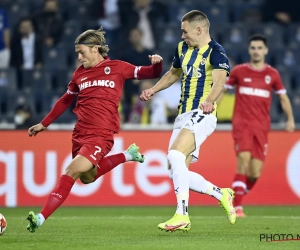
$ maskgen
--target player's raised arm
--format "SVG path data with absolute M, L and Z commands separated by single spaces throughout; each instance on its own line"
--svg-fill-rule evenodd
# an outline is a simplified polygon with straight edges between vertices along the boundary
M 162 63 L 163 59 L 160 55 L 154 54 L 156 55 L 150 55 L 148 56 L 150 61 L 151 61 L 151 65 L 149 66 L 136 66 L 127 62 L 123 61 L 117 61 L 119 62 L 119 66 L 123 76 L 126 79 L 136 79 L 141 80 L 148 79 L 152 79 L 160 77 L 162 70 Z
M 149 89 L 144 90 L 141 94 L 140 97 L 141 100 L 146 101 L 151 100 L 151 98 L 155 93 L 160 91 L 169 87 L 177 81 L 181 76 L 183 71 L 182 70 L 178 51 L 178 47 L 176 47 L 172 64 L 172 66 L 169 71 L 167 71 L 164 75 L 156 84 L 156 85 Z
M 140 80 L 157 78 L 160 77 L 162 70 L 162 63 L 163 59 L 160 55 L 156 54 L 152 55 L 150 55 L 148 56 L 150 61 L 151 61 L 151 66 L 142 66 L 138 67 L 138 69 L 136 73 L 136 78 Z
M 173 84 L 179 79 L 182 73 L 181 67 L 180 69 L 178 69 L 171 67 L 171 69 L 165 73 L 161 79 L 150 89 L 147 89 L 142 92 L 140 96 L 140 99 L 144 101 L 152 100 L 151 99 L 151 97 L 156 93 L 171 86 Z
M 55 104 L 52 109 L 40 123 L 33 126 L 28 129 L 28 133 L 30 137 L 35 136 L 40 132 L 44 131 L 47 127 L 63 113 L 72 103 L 75 99 L 76 98 L 76 94 L 74 93 L 70 93 L 69 89 Z

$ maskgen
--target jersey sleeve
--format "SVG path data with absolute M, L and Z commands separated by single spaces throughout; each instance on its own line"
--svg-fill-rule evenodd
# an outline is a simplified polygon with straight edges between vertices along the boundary
M 67 92 L 68 94 L 77 95 L 79 94 L 79 88 L 77 84 L 76 84 L 74 80 L 74 75 L 76 74 L 73 74 L 73 76 L 71 80 L 68 85 L 68 89 Z
M 177 48 L 175 50 L 174 56 L 173 60 L 172 65 L 173 68 L 177 69 L 181 68 L 179 55 L 178 50 L 178 45 Z
M 119 65 L 123 76 L 125 79 L 139 79 L 137 80 L 150 79 L 157 78 L 160 76 L 162 69 L 162 62 L 150 65 L 151 66 L 136 66 L 129 63 L 123 61 L 119 61 Z
M 212 70 L 224 70 L 227 72 L 227 76 L 229 75 L 230 71 L 230 64 L 227 56 L 225 50 L 221 47 L 215 47 L 214 49 L 213 47 L 210 57 L 210 62 L 212 66 Z
M 45 127 L 47 127 L 61 115 L 72 103 L 76 98 L 76 96 L 74 95 L 70 95 L 69 93 L 65 93 L 55 104 L 52 109 L 47 115 L 41 122 L 41 124 Z
M 286 92 L 286 90 L 282 82 L 281 76 L 280 75 L 278 71 L 276 69 L 275 73 L 276 72 L 274 81 L 273 88 L 276 94 L 280 95 L 281 94 L 285 94 Z
M 231 72 L 229 76 L 228 76 L 225 84 L 225 88 L 228 89 L 233 89 L 234 85 L 237 85 L 238 84 L 238 80 L 237 69 L 238 68 L 234 67 Z
M 140 66 L 136 66 L 129 63 L 123 61 L 119 61 L 118 64 L 118 65 L 120 68 L 121 73 L 125 79 L 137 79 L 138 75 L 138 72 L 141 67 Z

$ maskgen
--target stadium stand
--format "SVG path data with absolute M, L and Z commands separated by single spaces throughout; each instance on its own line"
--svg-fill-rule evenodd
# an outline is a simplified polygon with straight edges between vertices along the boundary
M 177 0 L 162 0 L 158 2 L 168 5 L 168 22 L 163 22 L 159 19 L 155 32 L 161 40 L 154 50 L 164 57 L 164 72 L 169 68 L 177 43 L 181 40 L 180 19 L 185 12 L 194 9 L 199 9 L 205 12 L 211 21 L 211 31 L 212 37 L 224 46 L 230 59 L 235 63 L 248 62 L 247 43 L 248 36 L 255 33 L 261 33 L 268 36 L 270 51 L 266 61 L 278 69 L 294 106 L 296 122 L 300 123 L 300 103 L 299 99 L 300 87 L 299 72 L 297 68 L 300 62 L 300 56 L 298 51 L 300 46 L 300 23 L 293 23 L 284 27 L 276 23 L 262 23 L 261 8 L 263 1 L 255 0 L 217 0 L 211 1 L 205 0 L 200 2 Z M 84 30 L 88 28 L 96 28 L 98 24 L 93 15 L 89 15 L 94 2 L 93 0 L 59 0 L 60 13 L 64 20 L 64 31 L 60 41 L 56 46 L 44 49 L 44 64 L 42 70 L 23 71 L 22 75 L 24 82 L 23 89 L 16 90 L 16 71 L 12 68 L 6 71 L 0 71 L 0 121 L 11 121 L 14 107 L 19 95 L 23 95 L 33 108 L 33 114 L 39 118 L 49 111 L 54 97 L 59 96 L 65 91 L 71 74 L 75 68 L 76 55 L 74 51 L 74 39 Z M 20 18 L 39 12 L 43 9 L 44 0 L 2 0 L 2 7 L 8 11 L 11 32 L 14 31 Z M 278 98 L 274 97 L 271 113 L 272 122 L 278 122 L 283 119 L 284 115 L 278 102 Z M 56 122 L 67 123 L 74 119 L 72 112 L 67 112 Z M 125 50 L 121 47 L 120 51 Z M 119 56 L 114 54 L 115 58 Z

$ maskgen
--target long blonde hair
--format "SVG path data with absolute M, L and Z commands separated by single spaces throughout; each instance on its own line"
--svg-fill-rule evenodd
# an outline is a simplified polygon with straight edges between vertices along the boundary
M 106 42 L 106 40 L 104 36 L 105 32 L 103 29 L 102 25 L 98 30 L 93 30 L 91 29 L 84 32 L 78 36 L 75 40 L 75 45 L 78 44 L 83 44 L 89 47 L 98 46 L 98 50 L 99 52 L 104 58 L 108 56 L 109 47 L 105 44 Z

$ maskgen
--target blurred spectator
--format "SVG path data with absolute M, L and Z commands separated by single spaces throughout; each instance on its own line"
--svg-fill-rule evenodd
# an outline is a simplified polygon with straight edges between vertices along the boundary
M 43 44 L 48 47 L 52 47 L 56 45 L 57 45 L 61 38 L 63 33 L 64 25 L 63 19 L 61 18 L 58 5 L 58 1 L 56 0 L 45 0 L 44 3 L 44 9 L 33 17 L 34 23 L 35 28 L 36 26 L 36 31 L 38 35 L 42 38 Z
M 168 123 L 167 114 L 167 109 L 166 105 L 165 100 L 161 98 L 158 96 L 153 96 L 153 97 L 150 104 L 150 123 L 153 124 L 166 124 Z
M 273 60 L 275 65 L 280 68 L 285 68 L 290 70 L 297 69 L 298 65 L 298 60 L 297 55 L 295 50 L 287 49 L 278 51 L 281 52 L 274 55 L 274 60 Z
M 93 0 L 92 7 L 92 14 L 98 21 L 97 20 L 99 26 L 103 26 L 103 27 L 106 32 L 105 36 L 106 38 L 106 42 L 111 45 L 110 46 L 113 50 L 115 46 L 116 47 L 119 41 L 120 23 L 118 0 Z
M 8 19 L 6 11 L 0 7 L 0 59 L 1 57 L 0 64 L 0 69 L 7 69 L 9 65 L 10 55 L 10 47 L 9 49 L 10 41 L 10 33 L 8 23 Z
M 287 0 L 283 1 L 279 0 L 265 0 L 264 4 L 262 6 L 262 10 L 264 21 L 273 21 L 277 22 L 281 24 L 287 25 L 293 22 L 297 22 L 300 21 L 300 17 L 298 11 L 297 5 L 294 0 Z
M 16 68 L 17 72 L 17 83 L 19 88 L 22 88 L 22 70 L 27 70 L 38 69 L 42 67 L 43 58 L 42 51 L 42 43 L 37 35 L 34 30 L 33 24 L 31 18 L 25 17 L 20 20 L 18 25 L 18 29 L 11 42 L 11 65 Z
M 150 118 L 149 114 L 150 112 L 149 107 L 150 103 L 141 101 L 138 97 L 139 96 L 135 96 L 133 99 L 133 104 L 129 114 L 128 121 L 128 123 L 141 124 L 146 124 L 150 123 Z M 153 85 L 152 82 L 147 80 L 140 82 L 140 86 L 139 91 L 142 90 L 144 90 L 143 86 L 150 86 L 150 89 Z
M 14 118 L 14 124 L 15 122 L 16 129 L 27 129 L 36 123 L 33 121 L 32 112 L 29 106 L 25 104 L 24 104 L 16 107 Z
M 295 37 L 295 41 L 296 39 L 299 44 L 300 42 L 300 26 L 298 28 L 297 26 Z
M 300 123 L 300 96 L 298 95 L 294 95 L 292 98 L 292 102 L 295 115 L 295 121 L 296 123 Z M 299 91 L 298 93 L 300 93 Z
M 231 29 L 229 36 L 230 36 L 230 41 L 235 44 L 238 44 L 244 41 L 242 34 L 240 29 L 236 28 L 232 28 L 234 29 Z
M 152 55 L 154 51 L 146 49 L 143 45 L 142 40 L 143 34 L 141 30 L 137 28 L 134 28 L 130 31 L 128 41 L 129 39 L 130 44 L 129 48 L 128 48 L 119 56 L 120 60 L 121 60 L 125 61 L 134 65 L 149 65 L 150 61 L 149 63 L 148 55 Z M 136 80 L 127 80 L 124 86 L 124 90 L 125 94 L 124 97 L 124 101 L 127 107 L 131 107 L 132 103 L 132 99 L 136 96 L 139 96 L 140 91 L 137 85 L 138 85 L 140 81 Z M 125 121 L 127 120 L 128 114 L 124 113 L 125 115 Z
M 169 123 L 174 123 L 175 119 L 178 114 L 178 106 L 180 101 L 181 89 L 181 81 L 177 81 L 166 90 L 163 90 L 159 92 L 155 95 L 155 98 L 157 98 L 162 101 L 163 101 L 166 114 L 166 122 Z M 153 99 L 153 101 L 154 104 L 158 102 L 156 99 L 155 103 Z M 169 94 L 172 93 L 172 95 Z
M 288 31 L 285 37 L 285 40 L 288 40 L 288 47 L 292 49 L 296 49 L 300 47 L 300 24 L 298 23 L 299 24 L 289 26 Z
M 8 75 L 7 76 L 7 71 L 5 70 L 1 70 L 0 73 L 0 87 L 7 87 L 9 82 Z M 1 89 L 0 91 L 2 91 Z
M 124 100 L 124 93 L 125 93 L 123 90 L 122 94 L 118 110 L 120 118 L 120 123 L 123 124 L 126 122 L 125 114 L 126 116 L 127 114 L 127 118 L 130 111 L 129 108 L 127 104 Z
M 163 35 L 163 42 L 166 44 L 170 44 L 168 45 L 174 46 L 174 44 L 178 41 L 178 37 L 176 35 L 174 31 L 174 29 L 173 29 L 169 27 L 170 28 L 165 29 L 165 31 Z
M 235 66 L 236 65 L 236 61 L 234 60 L 235 59 L 230 56 L 228 56 L 228 58 L 230 65 L 231 68 Z
M 143 36 L 143 32 L 141 29 L 137 28 L 132 28 L 134 29 L 130 30 L 128 39 L 130 43 L 130 46 L 119 56 L 123 59 L 120 60 L 124 60 L 135 65 L 145 65 L 149 64 L 149 62 L 148 55 L 152 55 L 153 51 L 146 48 L 144 46 L 142 42 Z
M 176 82 L 168 88 L 168 91 L 160 91 L 154 96 L 150 102 L 145 102 L 140 100 L 138 95 L 134 97 L 134 103 L 131 110 L 128 121 L 129 123 L 152 124 L 165 124 L 174 122 L 176 116 L 178 112 L 178 105 L 180 100 L 181 86 L 180 81 Z M 140 83 L 139 88 L 140 93 L 144 90 L 153 87 L 154 83 L 153 80 L 145 80 Z M 172 93 L 172 95 L 169 94 Z
M 145 102 L 141 100 L 140 100 L 138 96 L 135 96 L 133 101 L 133 105 L 130 112 L 128 122 L 130 123 L 145 124 L 149 124 L 150 122 L 150 108 L 151 102 Z M 152 87 L 153 85 L 153 81 L 151 80 L 144 80 L 140 82 L 138 91 L 141 92 L 146 89 L 148 89 Z
M 288 51 L 285 51 L 283 59 L 283 62 L 285 66 L 292 67 L 297 66 L 296 57 L 295 53 L 291 50 L 286 50 Z
M 167 6 L 154 0 L 133 0 L 130 2 L 127 0 L 119 0 L 119 8 L 122 27 L 124 31 L 122 35 L 126 37 L 130 30 L 135 27 L 139 27 L 143 31 L 143 35 L 142 42 L 143 46 L 148 49 L 154 49 L 158 43 L 158 32 L 156 26 L 160 18 L 166 20 L 168 19 L 166 15 L 167 11 L 166 10 Z

